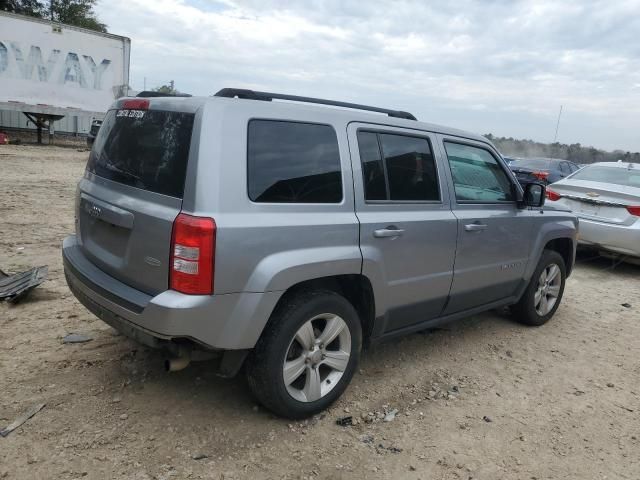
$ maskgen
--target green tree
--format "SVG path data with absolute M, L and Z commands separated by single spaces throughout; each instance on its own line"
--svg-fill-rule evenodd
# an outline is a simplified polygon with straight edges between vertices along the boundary
M 98 1 L 96 0 L 0 0 L 0 10 L 40 18 L 46 18 L 56 22 L 85 28 L 101 32 L 107 32 L 106 24 L 99 22 L 93 9 Z
M 169 83 L 153 89 L 151 90 L 157 92 L 164 94 L 171 95 L 177 95 L 181 93 L 176 89 L 175 90 L 175 85 L 173 80 L 170 80 Z
M 98 0 L 50 0 L 49 7 L 49 17 L 51 20 L 65 24 L 72 25 L 97 31 L 107 33 L 107 28 L 105 24 L 99 22 L 93 9 Z
M 583 146 L 579 143 L 568 145 L 555 142 L 551 144 L 547 144 L 530 140 L 521 140 L 503 137 L 498 137 L 488 133 L 485 137 L 489 138 L 504 155 L 520 157 L 550 157 L 554 158 L 567 159 L 577 163 L 589 163 L 605 161 L 616 161 L 619 159 L 626 161 L 640 162 L 640 152 L 632 152 L 620 150 L 616 150 L 609 152 L 590 147 Z
M 0 0 L 0 10 L 18 14 L 42 18 L 47 10 L 48 5 L 45 4 L 45 2 L 37 0 Z

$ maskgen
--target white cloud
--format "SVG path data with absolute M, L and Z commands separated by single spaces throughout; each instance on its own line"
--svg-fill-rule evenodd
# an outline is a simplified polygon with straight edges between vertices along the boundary
M 142 88 L 145 76 L 149 88 L 174 79 L 178 88 L 194 94 L 208 95 L 225 86 L 245 87 L 353 101 L 412 111 L 421 119 L 486 133 L 548 140 L 561 103 L 567 112 L 560 127 L 560 141 L 640 151 L 640 93 L 636 85 L 640 84 L 640 0 L 586 0 L 577 4 L 553 1 L 463 0 L 456 2 L 314 0 L 309 2 L 210 0 L 103 0 L 96 10 L 111 32 L 132 38 L 131 82 L 135 88 Z

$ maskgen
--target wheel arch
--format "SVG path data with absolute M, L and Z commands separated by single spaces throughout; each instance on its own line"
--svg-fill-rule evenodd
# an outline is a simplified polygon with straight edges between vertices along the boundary
M 543 250 L 549 250 L 554 251 L 560 254 L 564 260 L 567 278 L 569 276 L 573 267 L 575 251 L 573 240 L 565 237 L 563 238 L 556 238 L 547 242 L 544 246 Z
M 532 276 L 545 249 L 553 250 L 559 253 L 565 261 L 565 265 L 567 276 L 571 273 L 575 257 L 575 252 L 577 244 L 577 221 L 575 217 L 563 218 L 553 218 L 557 212 L 550 210 L 549 217 L 544 218 L 540 217 L 536 223 L 535 227 L 537 231 L 531 247 L 531 253 L 524 278 L 526 284 L 528 283 Z
M 273 313 L 290 297 L 303 291 L 318 290 L 328 290 L 339 294 L 347 299 L 353 306 L 358 314 L 362 326 L 363 342 L 367 341 L 372 334 L 375 318 L 375 300 L 373 288 L 371 282 L 365 275 L 359 274 L 343 274 L 316 278 L 299 282 L 285 290 L 276 304 L 263 331 L 267 328 L 273 317 Z

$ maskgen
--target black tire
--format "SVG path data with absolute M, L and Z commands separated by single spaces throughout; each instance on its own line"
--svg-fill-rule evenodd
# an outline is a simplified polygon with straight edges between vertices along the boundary
M 561 302 L 565 286 L 566 276 L 566 267 L 563 257 L 557 252 L 550 250 L 544 250 L 537 267 L 532 276 L 530 282 L 518 303 L 511 307 L 513 317 L 520 323 L 531 326 L 540 326 L 546 323 L 553 317 Z M 542 272 L 550 266 L 556 264 L 559 268 L 560 282 L 558 295 L 556 299 L 555 303 L 548 313 L 541 315 L 536 308 L 536 301 L 535 296 L 539 286 L 539 282 Z
M 272 315 L 266 328 L 246 362 L 246 374 L 249 386 L 256 399 L 265 407 L 280 416 L 293 419 L 300 419 L 308 417 L 325 409 L 335 401 L 346 389 L 357 367 L 360 355 L 362 342 L 362 331 L 359 316 L 350 302 L 340 295 L 330 290 L 301 291 L 284 299 Z M 283 369 L 285 359 L 290 353 L 293 340 L 299 329 L 311 319 L 326 313 L 337 315 L 345 322 L 350 334 L 350 342 L 351 350 L 347 365 L 341 377 L 327 393 L 316 401 L 300 401 L 290 394 L 285 383 Z M 303 378 L 308 374 L 306 369 Z

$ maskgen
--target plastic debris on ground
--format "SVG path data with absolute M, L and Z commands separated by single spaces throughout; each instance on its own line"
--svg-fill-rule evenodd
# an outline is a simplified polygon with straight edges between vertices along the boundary
M 48 266 L 35 267 L 27 271 L 11 275 L 6 274 L 0 270 L 0 300 L 6 300 L 12 303 L 16 303 L 23 299 L 29 292 L 46 280 L 48 273 Z
M 62 344 L 66 344 L 85 343 L 90 341 L 94 339 L 93 338 L 87 335 L 74 333 L 71 333 L 62 338 Z
M 0 437 L 6 437 L 13 431 L 19 427 L 36 414 L 45 407 L 45 403 L 35 405 L 9 425 L 3 429 L 0 430 Z

